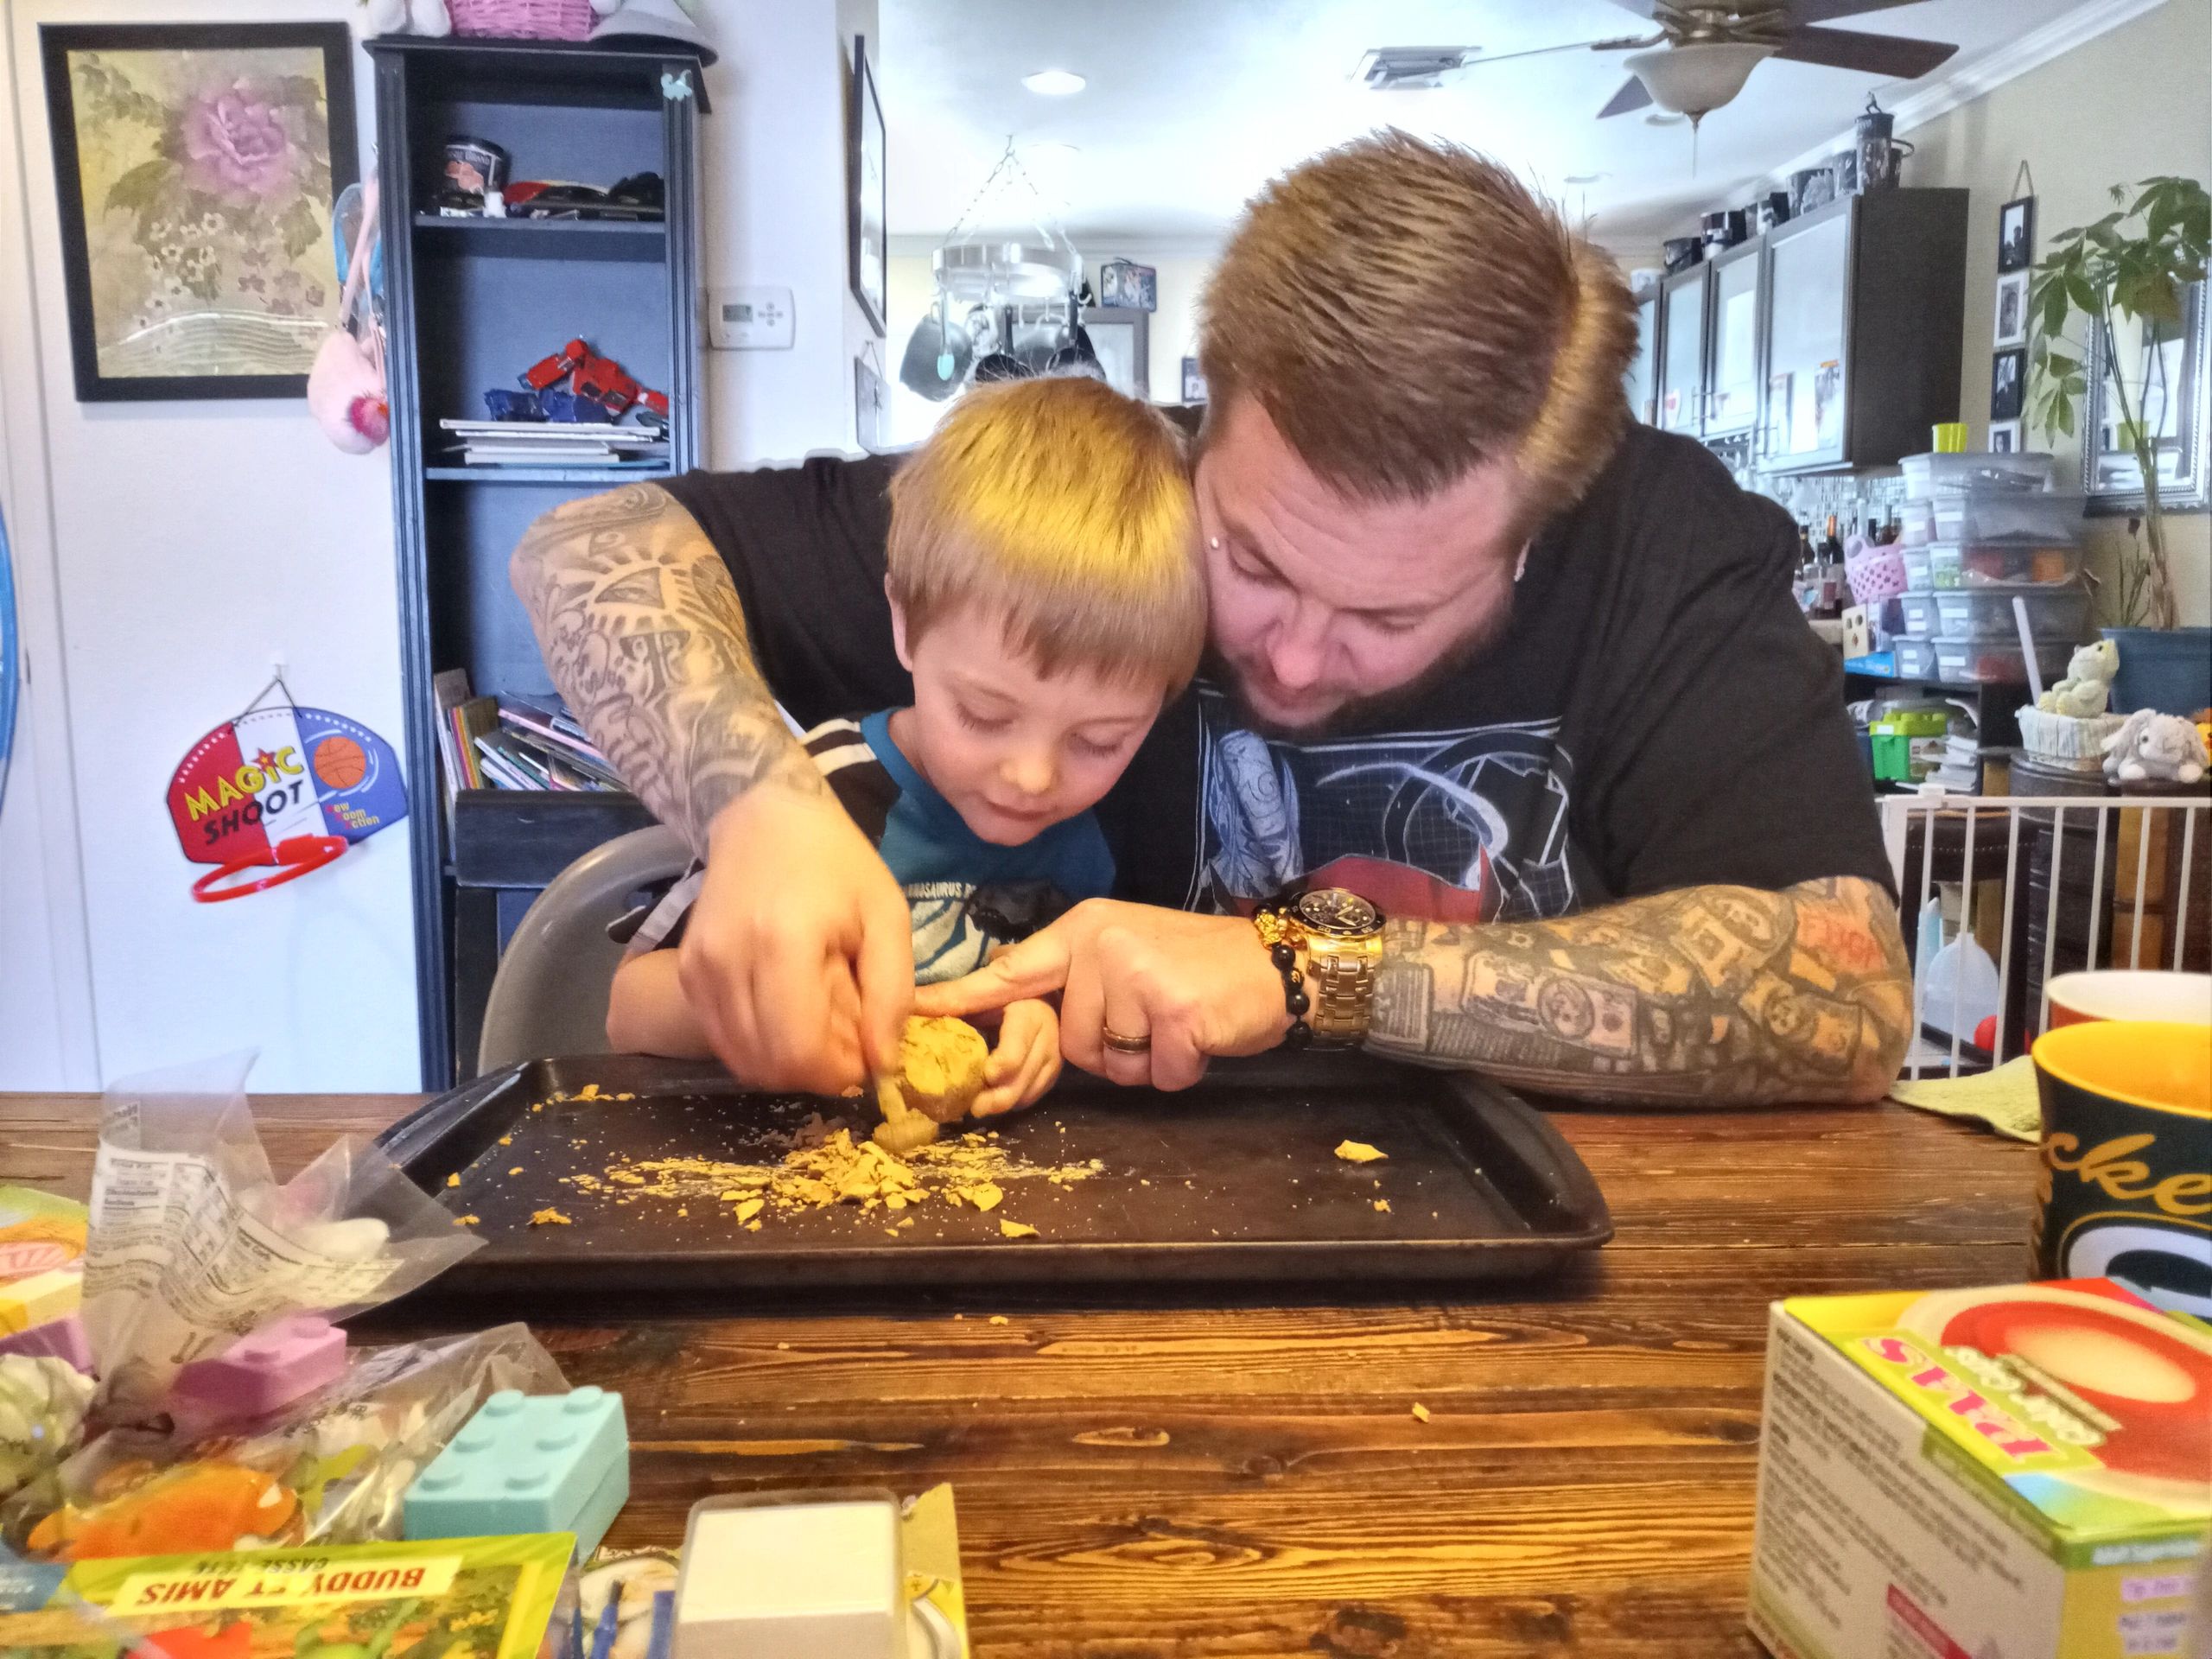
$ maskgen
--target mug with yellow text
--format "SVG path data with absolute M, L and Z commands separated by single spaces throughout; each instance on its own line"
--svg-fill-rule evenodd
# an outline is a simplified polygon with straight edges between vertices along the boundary
M 2168 1308 L 2212 1319 L 2212 1027 L 2183 1023 L 2094 1020 L 2050 1030 L 2032 1046 L 2043 1117 L 2038 1199 L 2031 1242 L 2037 1279 L 2117 1278 Z

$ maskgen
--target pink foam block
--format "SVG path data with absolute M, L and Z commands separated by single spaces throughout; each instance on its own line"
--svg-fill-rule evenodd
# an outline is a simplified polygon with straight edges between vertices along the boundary
M 347 1340 L 343 1331 L 320 1316 L 301 1315 L 276 1321 L 242 1338 L 219 1356 L 188 1363 L 180 1373 L 171 1389 L 169 1408 L 180 1428 L 258 1417 L 310 1393 L 338 1377 L 345 1369 Z
M 49 1357 L 63 1359 L 76 1370 L 90 1376 L 95 1371 L 90 1344 L 80 1319 L 75 1313 L 0 1338 L 0 1355 L 16 1354 L 35 1357 Z

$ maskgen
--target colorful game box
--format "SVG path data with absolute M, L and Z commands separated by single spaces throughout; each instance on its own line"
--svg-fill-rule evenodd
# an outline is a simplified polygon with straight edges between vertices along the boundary
M 87 1210 L 83 1205 L 29 1188 L 0 1185 L 0 1335 L 10 1335 L 77 1312 L 87 1232 Z
M 2212 1526 L 2212 1330 L 2156 1307 L 2107 1280 L 2083 1280 L 1980 1289 L 1792 1299 L 1772 1306 L 1750 1615 L 1751 1630 L 1781 1659 L 2132 1659 L 2196 1655 L 2191 1625 L 2204 1615 L 2207 1535 Z
M 550 1659 L 564 1646 L 567 1625 L 553 1622 L 574 1543 L 570 1535 L 538 1535 L 92 1560 L 70 1565 L 0 1564 L 0 1652 L 14 1659 L 120 1659 L 126 1649 L 138 1659 Z

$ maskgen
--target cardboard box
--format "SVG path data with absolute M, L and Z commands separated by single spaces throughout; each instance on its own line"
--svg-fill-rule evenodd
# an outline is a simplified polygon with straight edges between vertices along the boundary
M 1752 1632 L 1781 1659 L 2197 1659 L 2212 1637 L 2206 1535 L 2212 1525 L 2212 1329 L 2154 1307 L 2107 1280 L 2085 1280 L 1972 1290 L 1792 1299 L 1772 1306 L 1750 1611 Z

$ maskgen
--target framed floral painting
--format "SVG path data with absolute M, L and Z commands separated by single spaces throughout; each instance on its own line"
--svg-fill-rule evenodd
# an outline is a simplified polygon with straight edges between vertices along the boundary
M 301 397 L 318 346 L 336 319 L 340 290 L 330 223 L 334 196 L 358 178 L 350 39 L 343 24 L 48 25 L 41 30 L 77 394 L 82 401 Z

